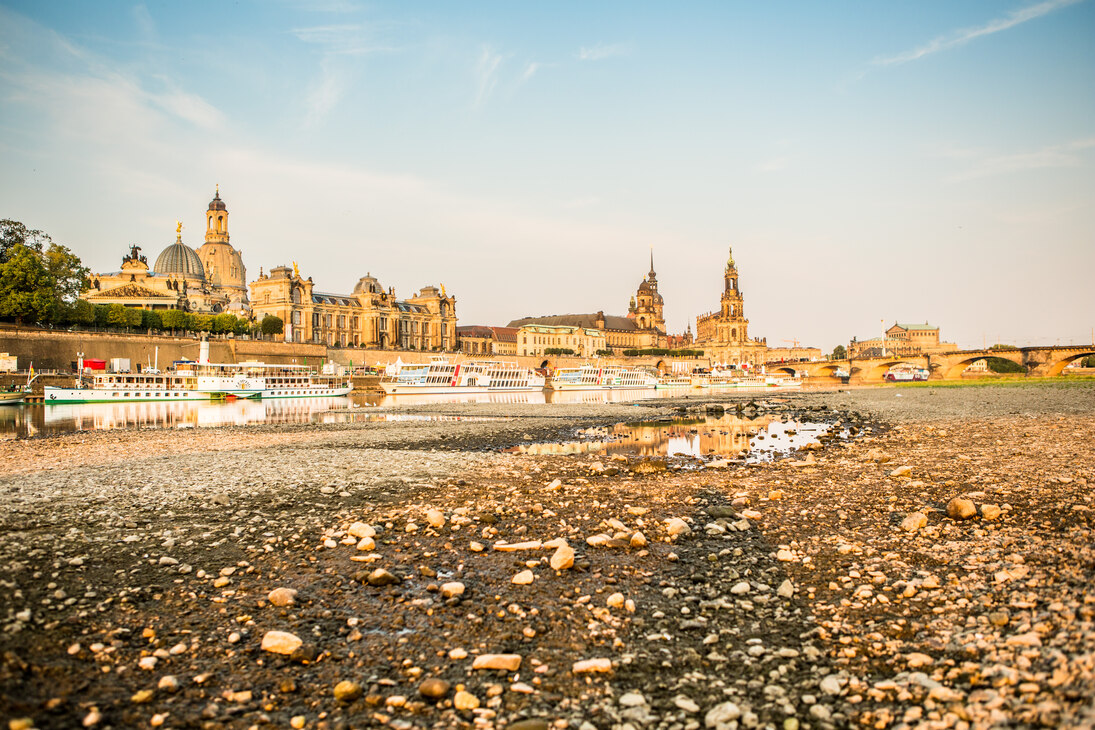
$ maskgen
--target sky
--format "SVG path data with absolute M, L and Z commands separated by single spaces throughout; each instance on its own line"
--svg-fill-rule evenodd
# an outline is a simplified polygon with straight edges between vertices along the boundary
M 217 184 L 229 210 L 231 243 L 241 251 L 249 276 L 295 261 L 319 291 L 347 292 L 368 272 L 405 298 L 438 283 L 456 297 L 460 323 L 503 325 L 517 317 L 594 311 L 623 315 L 653 256 L 670 333 L 682 332 L 699 315 L 719 308 L 728 248 L 733 248 L 752 337 L 824 348 L 877 335 L 894 321 L 938 324 L 943 339 L 967 347 L 1091 342 L 1095 316 L 1095 0 L 997 1 L 587 3 L 276 1 L 166 3 L 0 2 L 0 217 L 22 221 L 72 248 L 94 272 L 114 271 L 133 243 L 153 258 L 174 240 L 177 218 L 192 248 L 204 241 L 204 212 Z

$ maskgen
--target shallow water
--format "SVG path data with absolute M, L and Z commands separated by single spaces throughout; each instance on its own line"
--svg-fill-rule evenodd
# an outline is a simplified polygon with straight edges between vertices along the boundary
M 833 426 L 825 423 L 781 420 L 777 417 L 765 416 L 752 419 L 726 414 L 618 424 L 612 427 L 585 429 L 577 432 L 576 439 L 566 442 L 531 444 L 514 447 L 511 451 L 521 453 L 558 455 L 577 454 L 618 454 L 651 458 L 690 459 L 709 461 L 720 459 L 733 459 L 755 462 L 769 461 L 792 453 L 828 433 Z

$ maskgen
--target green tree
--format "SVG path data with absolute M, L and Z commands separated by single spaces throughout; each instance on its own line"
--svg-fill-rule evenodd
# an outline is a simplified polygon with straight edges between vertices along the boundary
M 212 332 L 223 333 L 234 332 L 237 319 L 232 313 L 221 313 L 214 317 Z
M 61 302 L 69 303 L 75 301 L 80 293 L 88 288 L 89 269 L 83 265 L 79 257 L 74 254 L 65 246 L 51 242 L 43 255 L 46 268 L 53 280 L 57 298 Z
M 237 318 L 233 330 L 236 335 L 243 335 L 248 334 L 251 330 L 251 324 L 247 319 L 241 318 Z
M 0 261 L 7 261 L 16 247 L 24 246 L 38 253 L 42 253 L 47 244 L 51 243 L 50 237 L 42 231 L 28 229 L 23 223 L 8 219 L 2 219 L 0 223 Z
M 187 327 L 187 314 L 181 310 L 175 309 L 169 309 L 162 313 L 161 318 L 163 328 L 173 330 L 171 331 L 185 330 Z
M 829 360 L 842 360 L 847 358 L 847 351 L 843 345 L 837 345 L 830 356 Z
M 284 323 L 282 319 L 276 316 L 267 314 L 263 319 L 261 323 L 261 330 L 264 335 L 277 335 L 284 333 Z
M 77 299 L 72 306 L 71 322 L 75 324 L 89 326 L 95 324 L 95 307 L 88 301 L 81 299 Z
M 131 327 L 141 327 L 143 322 L 143 310 L 139 308 L 126 308 L 126 323 L 127 329 Z
M 36 251 L 22 244 L 17 244 L 7 249 L 7 258 L 0 266 L 0 317 L 13 318 L 17 324 L 27 323 L 50 322 L 54 314 L 57 298 L 53 280 Z
M 109 317 L 110 309 L 109 305 L 97 304 L 93 306 L 93 321 L 96 327 L 101 328 L 106 328 L 110 326 Z
M 161 314 L 155 311 L 142 308 L 141 312 L 142 320 L 140 324 L 143 329 L 159 330 L 163 330 L 163 323 Z
M 19 259 L 22 263 L 9 273 L 18 279 L 12 283 L 15 288 L 24 292 L 24 296 L 18 296 L 7 305 L 10 309 L 26 311 L 30 301 L 40 302 L 32 307 L 36 312 L 34 316 L 12 314 L 19 321 L 25 320 L 33 322 L 71 321 L 72 313 L 68 307 L 87 286 L 89 272 L 78 257 L 66 247 L 53 242 L 49 236 L 41 231 L 28 229 L 22 223 L 8 219 L 0 220 L 0 263 L 7 263 Z M 28 257 L 37 258 L 46 274 L 45 278 L 28 268 Z M 41 300 L 45 297 L 51 298 L 53 305 L 48 313 L 42 310 Z M 30 295 L 28 274 L 37 283 L 34 296 Z M 15 290 L 9 290 L 9 296 Z
M 126 312 L 126 308 L 120 304 L 117 303 L 109 305 L 108 322 L 110 326 L 120 329 L 126 327 L 128 323 L 128 316 Z
M 199 314 L 195 315 L 192 315 L 192 323 L 191 330 L 202 332 L 211 332 L 213 327 L 214 321 L 213 316 L 204 314 Z

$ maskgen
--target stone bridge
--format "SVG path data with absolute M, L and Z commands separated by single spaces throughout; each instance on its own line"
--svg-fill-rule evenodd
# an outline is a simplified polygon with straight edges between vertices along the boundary
M 1027 376 L 1044 377 L 1060 375 L 1069 363 L 1079 358 L 1095 354 L 1095 345 L 1070 345 L 1066 346 L 1024 347 L 1007 350 L 969 350 L 927 355 L 878 357 L 795 363 L 769 363 L 768 370 L 814 378 L 829 378 L 836 381 L 835 371 L 842 370 L 850 374 L 852 382 L 881 382 L 886 372 L 896 365 L 905 364 L 927 369 L 931 380 L 955 380 L 960 378 L 964 370 L 976 361 L 990 357 L 1008 360 L 1025 368 Z

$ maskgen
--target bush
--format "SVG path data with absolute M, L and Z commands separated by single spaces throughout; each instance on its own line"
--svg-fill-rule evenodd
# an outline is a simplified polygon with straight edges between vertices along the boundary
M 831 360 L 840 360 L 847 359 L 847 351 L 843 345 L 839 345 L 834 348 L 832 353 L 829 358 Z
M 282 319 L 276 316 L 267 314 L 261 322 L 260 328 L 263 335 L 275 335 L 284 333 L 284 323 Z
M 543 351 L 545 355 L 575 355 L 575 350 L 568 348 L 547 348 Z
M 127 307 L 125 310 L 126 325 L 127 329 L 131 327 L 142 327 L 143 317 L 142 312 L 146 310 L 138 308 L 131 308 Z
M 1026 373 L 1026 368 L 1019 364 L 1003 358 L 990 357 L 986 358 L 988 369 L 995 373 Z

